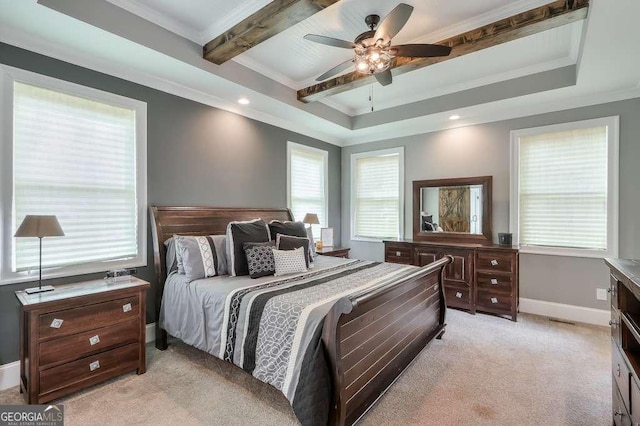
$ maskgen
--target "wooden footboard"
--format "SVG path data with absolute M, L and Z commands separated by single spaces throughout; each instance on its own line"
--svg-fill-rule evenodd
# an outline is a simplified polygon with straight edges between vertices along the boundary
M 446 305 L 442 281 L 442 269 L 453 259 L 447 257 L 423 267 L 419 275 L 381 288 L 355 295 L 348 301 L 336 305 L 325 319 L 323 338 L 333 376 L 333 397 L 330 423 L 334 425 L 350 425 L 358 421 L 365 412 L 380 398 L 431 340 L 444 334 Z

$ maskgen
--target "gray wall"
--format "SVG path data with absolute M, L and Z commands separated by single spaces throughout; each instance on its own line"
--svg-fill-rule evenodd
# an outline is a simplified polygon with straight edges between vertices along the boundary
M 200 205 L 244 207 L 286 207 L 286 142 L 291 141 L 329 151 L 329 223 L 336 231 L 336 240 L 340 241 L 340 214 L 341 148 L 330 144 L 237 115 L 122 80 L 0 43 L 0 63 L 32 71 L 147 102 L 148 114 L 148 203 L 159 205 Z M 34 285 L 34 284 L 0 285 L 0 365 L 18 360 L 18 318 L 19 306 L 13 292 Z M 138 276 L 155 283 L 150 233 L 149 235 L 147 267 L 139 269 Z M 155 306 L 152 286 L 148 299 L 147 321 L 152 323 Z M 78 280 L 86 277 L 73 277 L 62 280 L 51 280 L 52 284 Z
M 405 237 L 412 238 L 412 180 L 493 175 L 493 234 L 509 231 L 509 202 L 510 134 L 512 130 L 616 115 L 620 115 L 620 217 L 619 256 L 625 258 L 640 258 L 640 166 L 640 98 L 627 101 L 612 103 L 487 124 L 468 127 L 342 148 L 342 206 L 342 226 L 343 244 L 352 247 L 352 257 L 383 260 L 383 244 L 350 241 L 350 154 L 359 152 L 405 146 Z M 582 258 L 523 254 L 521 258 L 520 297 L 587 307 L 608 309 L 607 302 L 596 300 L 596 288 L 606 288 L 608 284 L 608 272 L 602 260 Z

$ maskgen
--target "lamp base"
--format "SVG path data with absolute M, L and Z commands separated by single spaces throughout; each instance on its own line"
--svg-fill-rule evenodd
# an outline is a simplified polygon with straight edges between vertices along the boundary
M 28 294 L 33 294 L 45 292 L 54 291 L 55 289 L 52 285 L 48 285 L 41 287 L 36 287 L 27 289 L 24 291 Z

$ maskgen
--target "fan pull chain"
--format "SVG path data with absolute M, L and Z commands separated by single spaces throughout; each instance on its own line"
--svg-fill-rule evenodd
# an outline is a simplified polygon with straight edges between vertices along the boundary
M 371 104 L 371 112 L 374 112 L 374 107 L 373 88 L 375 86 L 371 85 L 370 87 L 370 91 L 369 100 Z

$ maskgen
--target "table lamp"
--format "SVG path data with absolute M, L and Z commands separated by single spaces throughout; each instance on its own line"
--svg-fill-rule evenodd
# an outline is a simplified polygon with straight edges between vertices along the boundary
M 14 236 L 18 238 L 23 237 L 39 237 L 39 286 L 36 288 L 30 288 L 25 290 L 27 294 L 31 294 L 50 291 L 54 290 L 54 287 L 49 285 L 42 287 L 42 237 L 63 236 L 65 235 L 61 228 L 56 216 L 54 215 L 27 215 L 17 230 Z
M 313 238 L 312 229 L 311 225 L 320 223 L 319 220 L 318 215 L 313 213 L 307 213 L 303 219 L 302 223 L 310 225 L 309 226 L 308 231 L 310 242 L 313 243 L 314 239 Z

